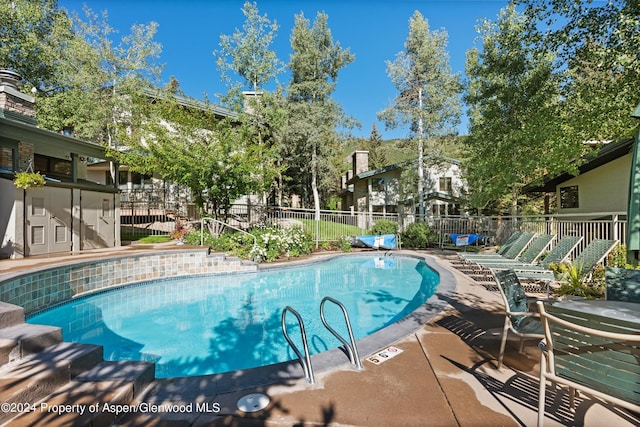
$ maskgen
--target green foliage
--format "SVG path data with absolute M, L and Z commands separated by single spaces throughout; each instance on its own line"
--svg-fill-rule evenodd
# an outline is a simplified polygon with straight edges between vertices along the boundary
M 341 252 L 352 252 L 353 250 L 352 246 L 351 241 L 348 237 L 342 237 L 337 243 L 338 247 Z
M 607 260 L 607 266 L 614 268 L 635 269 L 640 269 L 640 265 L 635 266 L 627 262 L 627 254 L 626 245 L 622 244 L 617 244 L 614 248 L 609 254 Z
M 397 234 L 398 230 L 398 224 L 395 222 L 387 220 L 379 220 L 372 226 L 369 234 L 376 235 L 393 234 Z
M 358 227 L 346 224 L 342 224 L 323 220 L 317 221 L 310 219 L 301 219 L 298 220 L 304 224 L 305 231 L 313 235 L 315 234 L 316 226 L 316 222 L 318 227 L 318 240 L 322 241 L 327 240 L 334 240 L 340 236 L 353 236 L 363 234 L 363 230 Z
M 44 176 L 37 172 L 31 172 L 25 171 L 23 172 L 18 172 L 15 174 L 14 185 L 18 188 L 24 189 L 35 188 L 41 188 L 45 185 L 45 181 Z
M 59 46 L 56 61 L 56 85 L 40 92 L 37 104 L 40 125 L 54 131 L 67 127 L 73 128 L 76 137 L 103 143 L 115 151 L 132 139 L 139 140 L 140 135 L 137 131 L 145 121 L 141 113 L 150 99 L 144 94 L 144 90 L 156 85 L 161 73 L 161 67 L 157 63 L 162 46 L 154 40 L 157 29 L 157 23 L 133 25 L 129 34 L 123 36 L 118 40 L 114 39 L 115 30 L 107 23 L 107 14 L 97 15 L 85 6 L 84 19 L 74 14 L 71 21 L 72 38 Z
M 0 67 L 17 72 L 29 86 L 48 89 L 60 87 L 58 80 L 60 76 L 58 67 L 60 66 L 59 54 L 74 36 L 70 30 L 71 26 L 70 19 L 64 10 L 59 8 L 56 0 L 0 0 Z
M 282 65 L 274 51 L 269 48 L 276 37 L 279 26 L 268 19 L 266 14 L 261 17 L 256 3 L 245 2 L 242 11 L 246 19 L 241 30 L 236 28 L 233 35 L 220 35 L 220 50 L 214 51 L 217 65 L 223 79 L 230 83 L 232 79 L 227 72 L 232 72 L 241 77 L 250 90 L 257 91 L 278 73 Z
M 207 231 L 204 232 L 205 244 L 213 249 L 258 262 L 271 262 L 284 257 L 297 257 L 311 253 L 313 249 L 313 238 L 300 227 L 284 228 L 278 228 L 270 226 L 260 226 L 254 228 L 249 233 L 255 237 L 255 246 L 253 237 L 244 233 L 234 232 L 226 232 L 216 238 Z M 200 244 L 200 233 L 188 233 L 185 242 L 191 244 Z
M 640 2 L 635 0 L 587 1 L 559 0 L 518 0 L 524 6 L 524 13 L 540 31 L 530 33 L 537 43 L 559 54 L 560 60 L 556 66 L 568 69 L 568 77 L 563 94 L 562 115 L 569 134 L 578 140 L 616 140 L 622 137 L 631 136 L 638 123 L 629 115 L 638 100 L 636 84 L 640 79 L 640 63 L 637 59 L 637 53 L 640 49 Z
M 242 195 L 262 191 L 270 184 L 275 172 L 271 169 L 270 148 L 252 142 L 250 126 L 217 119 L 210 105 L 204 105 L 197 110 L 184 108 L 181 103 L 183 99 L 165 91 L 158 96 L 155 103 L 147 108 L 145 114 L 148 119 L 143 126 L 137 128 L 140 133 L 138 143 L 131 142 L 133 149 L 126 152 L 113 152 L 112 155 L 138 172 L 158 174 L 163 179 L 188 187 L 196 197 L 195 202 L 203 210 L 218 218 L 223 218 L 232 203 Z M 166 126 L 166 122 L 173 123 L 170 128 Z
M 167 235 L 150 235 L 141 238 L 137 240 L 137 243 L 144 244 L 165 243 L 171 241 L 171 237 Z M 196 244 L 199 244 L 199 240 L 198 243 Z
M 418 140 L 443 135 L 453 134 L 460 117 L 460 102 L 457 96 L 461 90 L 459 75 L 452 74 L 446 49 L 448 34 L 444 31 L 431 31 L 428 22 L 419 11 L 416 11 L 409 21 L 409 33 L 405 42 L 405 51 L 399 52 L 393 62 L 387 60 L 387 74 L 398 91 L 394 104 L 378 114 L 379 119 L 383 120 L 388 129 L 408 125 Z M 441 153 L 442 148 L 435 143 L 428 151 Z
M 599 299 L 604 297 L 605 290 L 604 277 L 604 269 L 601 265 L 595 268 L 588 281 L 585 276 L 582 265 L 574 262 L 566 262 L 558 264 L 553 263 L 549 266 L 560 283 L 557 294 L 561 296 L 577 296 L 589 299 Z
M 416 222 L 409 225 L 404 232 L 402 232 L 400 236 L 403 247 L 410 248 L 426 248 L 437 241 L 437 235 L 430 229 L 429 225 L 423 222 Z
M 479 29 L 482 39 L 482 49 L 474 48 L 467 53 L 466 71 L 468 82 L 465 100 L 469 106 L 470 134 L 466 141 L 468 162 L 467 179 L 470 185 L 473 207 L 484 209 L 499 199 L 510 196 L 512 214 L 517 214 L 517 204 L 523 187 L 547 174 L 562 171 L 576 172 L 577 164 L 568 160 L 579 157 L 582 149 L 581 141 L 573 139 L 563 126 L 558 100 L 560 96 L 563 76 L 554 69 L 554 57 L 550 50 L 540 48 L 531 40 L 529 22 L 510 5 L 501 11 L 496 22 L 485 21 Z
M 318 13 L 313 24 L 301 14 L 295 16 L 295 24 L 290 38 L 292 52 L 290 56 L 289 69 L 291 73 L 291 80 L 287 89 L 287 114 L 288 122 L 280 153 L 288 166 L 284 173 L 289 179 L 291 193 L 311 196 L 316 213 L 316 220 L 320 215 L 320 192 L 335 183 L 333 166 L 329 161 L 338 144 L 337 126 L 349 124 L 340 105 L 331 98 L 336 86 L 339 71 L 354 60 L 354 55 L 334 41 L 327 23 L 329 17 L 324 13 Z
M 374 170 L 389 165 L 385 153 L 382 149 L 383 140 L 374 123 L 372 126 L 372 130 L 368 140 L 366 141 L 364 149 L 368 150 L 369 154 L 369 169 Z

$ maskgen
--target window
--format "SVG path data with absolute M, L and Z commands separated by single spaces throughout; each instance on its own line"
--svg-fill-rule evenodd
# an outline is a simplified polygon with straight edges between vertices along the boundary
M 447 193 L 451 192 L 452 188 L 452 178 L 450 177 L 440 177 L 439 180 L 439 191 Z
M 10 171 L 14 171 L 14 149 L 7 147 L 0 147 L 0 169 L 2 169 Z
M 375 191 L 384 191 L 385 189 L 385 182 L 384 178 L 379 178 L 377 179 L 373 179 L 372 182 L 372 190 Z
M 151 175 L 142 174 L 137 172 L 131 172 L 131 181 L 133 185 L 139 185 L 150 184 L 151 182 Z
M 124 170 L 118 172 L 119 176 L 119 184 L 122 185 L 126 185 L 128 182 L 128 171 Z M 109 174 L 110 176 L 110 172 L 108 172 Z
M 45 156 L 36 154 L 34 157 L 34 166 L 35 170 L 46 175 L 61 177 L 71 177 L 72 173 L 72 162 L 68 160 Z
M 579 206 L 578 190 L 578 186 L 570 186 L 566 187 L 560 187 L 560 202 L 561 208 L 578 208 Z

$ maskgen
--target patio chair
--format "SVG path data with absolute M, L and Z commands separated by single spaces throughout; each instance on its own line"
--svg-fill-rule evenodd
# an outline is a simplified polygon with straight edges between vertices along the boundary
M 514 259 L 519 256 L 530 243 L 535 235 L 534 233 L 522 232 L 511 242 L 505 244 L 501 250 L 506 246 L 508 246 L 505 250 L 492 254 L 465 254 L 467 255 L 460 254 L 465 261 L 474 263 L 479 261 L 488 260 L 486 261 L 495 260 Z
M 542 427 L 544 422 L 546 382 L 550 381 L 554 387 L 561 385 L 569 387 L 570 407 L 574 410 L 576 390 L 580 390 L 587 394 L 635 412 L 640 412 L 640 363 L 640 329 L 638 324 L 626 320 L 564 308 L 540 301 L 537 303 L 545 336 L 539 345 L 541 352 L 538 415 L 537 426 Z
M 520 266 L 533 265 L 538 258 L 539 258 L 555 237 L 554 235 L 548 234 L 543 234 L 535 237 L 531 243 L 517 259 L 492 260 L 486 261 L 484 260 L 475 262 L 481 267 L 487 269 L 496 268 L 501 269 L 508 269 L 511 265 Z M 504 266 L 504 268 L 499 267 Z
M 479 258 L 485 257 L 489 257 L 502 256 L 506 252 L 522 233 L 521 231 L 514 231 L 504 244 L 494 253 L 481 253 L 483 254 L 475 253 L 465 253 L 467 252 L 458 253 L 459 258 L 465 260 L 468 258 L 481 257 Z
M 582 278 L 585 279 L 589 277 L 596 265 L 604 261 L 613 248 L 618 244 L 617 240 L 594 239 L 588 244 L 574 260 L 574 264 L 580 266 Z M 553 271 L 540 267 L 531 266 L 531 267 L 524 267 L 515 269 L 519 279 L 537 279 L 547 281 L 551 281 L 556 280 Z
M 640 270 L 636 270 L 619 268 L 607 268 L 605 277 L 606 291 L 605 297 L 607 300 L 622 301 L 636 302 L 640 303 Z
M 510 331 L 520 337 L 519 352 L 522 353 L 525 338 L 543 338 L 543 331 L 541 323 L 538 318 L 538 313 L 529 311 L 527 297 L 523 288 L 513 270 L 505 270 L 495 272 L 495 278 L 502 297 L 505 304 L 505 319 L 498 359 L 498 369 L 501 369 L 506 345 L 507 336 Z
M 560 263 L 566 260 L 583 238 L 580 236 L 565 236 L 558 241 L 552 250 L 551 249 L 536 267 L 532 264 L 520 263 L 513 261 L 512 262 L 506 261 L 481 263 L 486 268 L 500 270 L 512 268 L 515 270 L 525 270 L 530 269 L 530 267 L 548 270 L 551 263 Z M 545 249 L 543 248 L 541 252 Z

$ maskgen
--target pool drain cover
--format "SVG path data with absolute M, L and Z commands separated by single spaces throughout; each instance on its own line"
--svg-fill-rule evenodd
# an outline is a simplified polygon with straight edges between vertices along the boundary
M 251 393 L 253 394 L 248 394 L 238 399 L 237 404 L 238 409 L 244 412 L 255 412 L 259 411 L 263 409 L 269 404 L 270 400 L 268 396 L 264 394 L 260 393 Z

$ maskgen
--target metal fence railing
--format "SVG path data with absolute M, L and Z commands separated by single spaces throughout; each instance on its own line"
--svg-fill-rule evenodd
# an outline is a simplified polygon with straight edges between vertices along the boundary
M 617 240 L 624 244 L 626 237 L 626 212 L 606 212 L 593 214 L 526 216 L 429 216 L 424 220 L 439 237 L 439 246 L 452 242 L 449 236 L 453 234 L 477 234 L 483 236 L 493 244 L 500 244 L 516 230 L 553 234 L 559 238 L 566 235 L 578 235 L 583 237 L 583 241 L 576 251 L 580 251 L 594 238 Z M 234 205 L 227 214 L 225 221 L 233 227 L 247 230 L 259 224 L 281 227 L 301 226 L 311 234 L 316 242 L 336 241 L 344 237 L 366 234 L 377 221 L 384 220 L 398 223 L 399 233 L 416 220 L 414 215 L 384 214 L 366 212 L 321 210 L 317 222 L 315 210 L 311 209 L 301 209 L 274 207 L 259 205 Z M 175 226 L 176 217 L 198 222 L 199 218 L 191 209 L 186 212 L 177 212 L 163 206 L 124 200 L 121 204 L 121 231 L 123 240 L 151 234 L 168 234 Z

